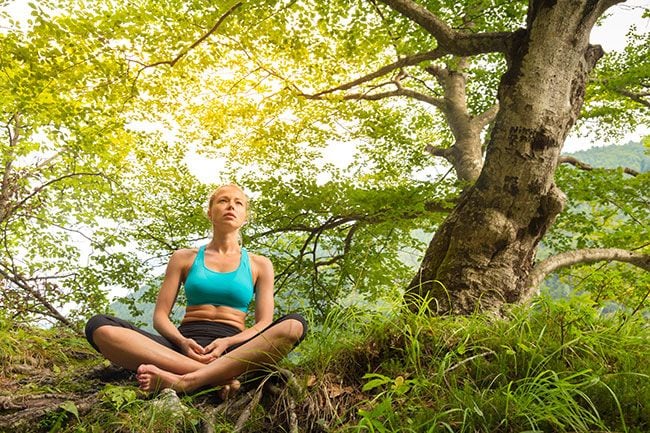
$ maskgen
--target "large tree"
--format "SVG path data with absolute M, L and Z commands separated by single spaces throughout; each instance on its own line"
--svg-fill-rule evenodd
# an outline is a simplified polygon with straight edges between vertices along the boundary
M 468 55 L 489 52 L 503 52 L 509 66 L 501 78 L 498 91 L 499 109 L 490 136 L 483 169 L 476 182 L 463 193 L 458 204 L 436 233 L 428 248 L 417 276 L 412 281 L 409 290 L 420 295 L 433 297 L 441 310 L 466 313 L 476 310 L 497 310 L 503 303 L 519 301 L 530 289 L 536 247 L 564 206 L 565 196 L 555 184 L 554 174 L 558 165 L 561 148 L 580 111 L 589 74 L 603 53 L 601 47 L 588 44 L 590 31 L 600 16 L 618 1 L 531 1 L 528 8 L 525 28 L 505 33 L 471 33 L 455 31 L 426 8 L 411 1 L 387 0 L 385 4 L 430 32 L 449 54 Z M 639 258 L 637 263 L 650 270 L 649 258 Z M 603 255 L 600 259 L 617 257 Z
M 440 312 L 491 310 L 526 297 L 549 270 L 580 261 L 621 259 L 648 268 L 642 250 L 623 252 L 621 246 L 642 247 L 642 236 L 591 240 L 580 254 L 564 255 L 534 267 L 537 246 L 562 208 L 563 195 L 555 184 L 557 164 L 564 161 L 586 167 L 559 155 L 563 142 L 578 117 L 589 74 L 602 52 L 587 41 L 594 22 L 615 2 L 551 3 L 482 2 L 342 1 L 304 1 L 228 2 L 218 7 L 206 1 L 110 5 L 73 11 L 60 4 L 57 16 L 41 16 L 35 28 L 58 43 L 16 44 L 16 53 L 30 53 L 36 64 L 49 50 L 83 40 L 94 45 L 85 51 L 83 43 L 51 56 L 78 55 L 84 71 L 73 61 L 42 73 L 43 84 L 24 67 L 27 87 L 48 88 L 48 78 L 66 85 L 56 96 L 77 102 L 75 107 L 105 116 L 113 131 L 125 132 L 106 149 L 122 149 L 118 159 L 86 145 L 88 157 L 107 162 L 92 173 L 110 174 L 111 200 L 95 206 L 78 196 L 70 209 L 88 205 L 93 214 L 117 221 L 133 255 L 123 256 L 108 248 L 98 266 L 113 266 L 117 257 L 125 260 L 97 284 L 136 284 L 128 275 L 143 271 L 143 258 L 163 259 L 172 249 L 193 244 L 205 230 L 200 196 L 208 190 L 186 173 L 184 156 L 192 149 L 216 160 L 202 167 L 217 182 L 238 180 L 253 193 L 254 214 L 245 234 L 245 243 L 272 256 L 277 269 L 277 286 L 284 306 L 304 299 L 319 308 L 358 292 L 375 293 L 397 288 L 435 300 Z M 641 65 L 622 79 L 614 80 L 628 63 L 643 64 L 632 49 L 627 57 L 611 58 L 592 84 L 588 117 L 613 122 L 617 110 L 598 110 L 605 98 L 619 98 L 621 110 L 636 114 L 616 124 L 619 129 L 647 118 L 647 107 L 633 98 L 643 98 L 644 69 Z M 422 253 L 421 240 L 436 231 L 415 278 L 404 257 Z M 582 245 L 566 242 L 570 220 L 550 243 L 563 253 Z M 7 104 L 5 143 L 15 143 L 15 105 Z M 322 158 L 324 154 L 352 147 L 350 161 L 337 165 Z M 175 133 L 164 135 L 133 130 L 134 120 Z M 44 196 L 40 210 L 55 210 L 60 195 Z M 40 123 L 31 122 L 34 131 L 56 118 L 43 109 Z M 79 122 L 73 111 L 60 116 L 73 127 Z M 46 220 L 43 226 L 66 226 L 77 213 L 65 221 Z M 80 184 L 57 183 L 65 191 L 79 192 Z M 24 119 L 35 106 L 23 104 L 18 117 Z M 78 73 L 71 81 L 60 75 L 61 69 Z M 17 54 L 7 62 L 14 68 L 22 62 Z M 635 219 L 639 215 L 624 211 L 622 219 Z M 22 100 L 39 101 L 38 93 Z M 637 175 L 640 189 L 647 177 Z M 27 221 L 14 216 L 12 225 Z M 96 135 L 79 136 L 91 142 Z M 80 286 L 66 282 L 73 292 Z
M 419 149 L 448 160 L 464 188 L 454 208 L 442 224 L 433 226 L 436 232 L 406 293 L 434 301 L 439 312 L 467 313 L 478 310 L 497 310 L 504 304 L 529 298 L 548 271 L 582 262 L 620 260 L 647 270 L 649 265 L 643 242 L 630 245 L 635 251 L 618 248 L 591 248 L 568 252 L 535 265 L 536 248 L 564 207 L 566 197 L 556 184 L 555 172 L 562 161 L 584 167 L 570 158 L 560 157 L 563 143 L 580 114 L 590 74 L 603 53 L 601 47 L 589 45 L 589 35 L 597 20 L 619 1 L 547 2 L 490 2 L 444 3 L 384 0 L 385 8 L 372 2 L 293 2 L 277 7 L 272 17 L 283 17 L 286 34 L 282 34 L 266 19 L 254 23 L 258 39 L 236 38 L 263 72 L 282 81 L 299 96 L 320 105 L 324 99 L 338 109 L 337 118 L 347 121 L 345 127 L 373 143 L 362 151 L 382 189 L 398 174 L 412 178 L 414 169 L 426 164 L 411 156 Z M 648 60 L 629 54 L 639 52 L 629 48 L 626 62 L 613 58 L 599 74 L 600 88 L 614 89 L 614 95 L 591 96 L 588 117 L 603 119 L 621 130 L 644 121 L 648 112 L 643 99 Z M 422 198 L 427 210 L 445 211 L 439 197 Z M 266 4 L 248 8 L 249 18 L 263 16 Z M 616 109 L 596 110 L 614 98 L 625 102 Z M 425 131 L 437 131 L 431 137 L 442 145 L 427 142 Z M 284 230 L 300 230 L 301 224 L 286 224 Z M 318 228 L 302 225 L 302 229 L 315 234 Z M 361 220 L 345 213 L 336 218 Z M 417 113 L 412 101 L 426 108 Z M 632 63 L 638 66 L 620 76 Z M 357 101 L 368 101 L 366 111 Z M 317 227 L 327 228 L 331 221 L 325 221 Z M 313 112 L 300 117 L 314 120 Z M 327 121 L 322 114 L 317 120 L 325 125 Z M 399 163 L 411 168 L 394 169 Z M 598 82 L 591 86 L 598 93 Z

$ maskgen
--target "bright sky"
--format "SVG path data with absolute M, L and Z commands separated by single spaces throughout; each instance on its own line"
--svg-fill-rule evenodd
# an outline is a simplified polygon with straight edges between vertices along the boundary
M 650 31 L 650 18 L 642 19 L 643 10 L 650 10 L 650 0 L 630 0 L 624 3 L 619 4 L 611 8 L 601 26 L 595 27 L 592 31 L 590 41 L 593 44 L 600 44 L 605 51 L 622 50 L 625 45 L 625 36 L 631 25 L 636 25 L 638 33 Z

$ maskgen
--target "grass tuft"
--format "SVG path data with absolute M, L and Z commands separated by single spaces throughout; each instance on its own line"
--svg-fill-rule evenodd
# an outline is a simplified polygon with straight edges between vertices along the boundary
M 550 432 L 643 432 L 650 431 L 650 359 L 648 355 L 650 328 L 643 316 L 599 315 L 587 299 L 579 298 L 557 301 L 541 298 L 532 305 L 513 307 L 503 319 L 487 315 L 431 317 L 423 310 L 396 309 L 392 314 L 366 315 L 358 312 L 338 311 L 327 323 L 327 328 L 312 338 L 309 351 L 302 368 L 320 377 L 337 376 L 343 381 L 338 386 L 348 386 L 355 390 L 356 405 L 334 424 L 345 431 L 516 432 L 527 431 Z
M 432 316 L 426 308 L 406 309 L 396 302 L 391 307 L 369 311 L 356 306 L 335 310 L 320 324 L 313 324 L 310 334 L 283 366 L 292 369 L 274 380 L 277 394 L 266 396 L 252 412 L 242 431 L 290 431 L 289 418 L 304 432 L 452 432 L 456 433 L 575 432 L 613 432 L 638 433 L 650 431 L 650 325 L 642 315 L 600 315 L 587 298 L 560 300 L 539 299 L 530 306 L 515 306 L 502 317 L 478 314 L 471 316 Z M 10 427 L 14 432 L 176 432 L 181 433 L 202 431 L 206 423 L 218 431 L 232 431 L 236 420 L 220 416 L 208 395 L 182 396 L 182 416 L 166 410 L 138 391 L 132 378 L 105 383 L 88 372 L 104 362 L 82 339 L 61 329 L 29 329 L 10 325 L 8 320 L 0 320 L 0 370 L 3 382 L 0 394 L 4 407 L 0 419 L 7 422 L 22 409 L 11 406 L 25 402 L 49 402 L 36 421 Z M 287 387 L 281 377 L 294 377 Z

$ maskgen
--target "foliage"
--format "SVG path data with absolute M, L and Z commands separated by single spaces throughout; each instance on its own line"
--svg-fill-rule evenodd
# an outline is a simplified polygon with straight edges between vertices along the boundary
M 605 57 L 599 62 L 590 80 L 582 116 L 582 122 L 585 127 L 601 137 L 613 136 L 620 137 L 627 131 L 632 131 L 639 125 L 647 125 L 650 108 L 650 100 L 648 100 L 648 77 L 650 77 L 650 37 L 647 33 L 633 26 L 628 33 L 625 47 L 623 51 L 606 53 Z M 645 10 L 644 17 L 650 16 L 649 11 Z
M 622 248 L 640 252 L 647 251 L 648 227 L 647 223 L 650 219 L 648 203 L 650 199 L 648 195 L 650 177 L 647 171 L 635 176 L 629 176 L 620 169 L 612 170 L 597 168 L 591 171 L 578 170 L 572 167 L 561 167 L 558 171 L 558 183 L 568 195 L 567 209 L 560 216 L 544 240 L 544 247 L 555 252 L 568 251 L 578 248 L 590 248 L 597 247 Z M 560 272 L 560 282 L 564 282 L 572 291 L 588 291 L 602 305 L 609 301 L 632 308 L 643 308 L 645 304 L 650 273 L 627 265 L 606 263 L 595 266 L 579 266 Z M 618 157 L 603 154 L 607 148 L 595 149 L 581 155 L 601 166 L 616 165 L 620 167 L 619 163 L 637 161 L 642 167 L 645 160 L 638 145 L 628 145 Z M 634 154 L 628 151 L 633 148 L 637 148 Z
M 260 214 L 256 226 L 263 229 L 250 235 L 250 242 L 256 250 L 265 252 L 273 259 L 277 275 L 276 292 L 287 310 L 301 306 L 295 299 L 304 299 L 312 306 L 319 306 L 326 312 L 326 305 L 338 300 L 345 301 L 346 294 L 359 293 L 372 298 L 379 298 L 394 289 L 397 282 L 408 283 L 413 269 L 405 264 L 400 253 L 408 249 L 419 251 L 423 245 L 411 233 L 417 225 L 438 220 L 435 214 L 428 215 L 424 205 L 425 201 L 445 193 L 444 185 L 430 185 L 422 182 L 419 186 L 387 185 L 380 189 L 349 186 L 342 182 L 331 182 L 318 186 L 312 181 L 309 186 L 295 182 L 284 184 L 281 189 L 272 187 L 274 178 L 257 184 L 265 188 L 265 195 L 255 201 L 256 213 Z M 300 200 L 290 201 L 285 194 L 293 194 L 288 188 L 300 191 Z M 311 292 L 304 292 L 305 281 L 311 288 Z M 286 203 L 279 210 L 278 203 Z
M 272 257 L 276 268 L 279 305 L 288 310 L 308 305 L 316 307 L 321 319 L 332 305 L 347 303 L 347 295 L 372 297 L 389 294 L 408 284 L 414 269 L 404 263 L 404 255 L 420 256 L 426 241 L 413 234 L 433 232 L 455 203 L 461 188 L 445 165 L 437 162 L 423 150 L 429 144 L 450 147 L 454 139 L 441 113 L 422 102 L 403 97 L 376 101 L 349 101 L 333 95 L 319 101 L 304 97 L 355 79 L 397 59 L 435 48 L 437 42 L 417 25 L 372 2 L 267 1 L 246 3 L 229 14 L 236 2 L 146 2 L 137 4 L 50 1 L 32 5 L 31 19 L 22 25 L 3 12 L 1 67 L 5 78 L 0 84 L 2 119 L 6 127 L 1 132 L 3 189 L 2 247 L 0 306 L 14 314 L 14 320 L 75 320 L 105 309 L 112 288 L 133 291 L 146 286 L 145 300 L 152 301 L 162 266 L 173 249 L 200 244 L 209 229 L 202 210 L 211 185 L 198 181 L 193 172 L 214 183 L 238 181 L 251 193 L 254 216 L 244 236 L 247 247 Z M 455 27 L 472 32 L 514 30 L 524 24 L 525 2 L 424 2 L 427 7 Z M 477 115 L 492 105 L 505 63 L 501 55 L 491 54 L 467 60 L 467 114 Z M 625 84 L 635 83 L 645 75 L 640 35 L 620 57 L 603 62 L 602 75 L 626 69 Z M 444 91 L 432 75 L 420 66 L 405 68 L 401 83 L 416 91 L 440 97 Z M 595 245 L 623 244 L 625 236 L 641 238 L 627 228 L 617 241 L 584 232 L 602 226 L 585 224 L 577 228 Z M 460 59 L 447 56 L 421 66 L 458 67 Z M 601 74 L 593 85 L 593 106 L 612 95 L 597 92 Z M 382 88 L 388 77 L 372 79 L 360 91 Z M 545 243 L 559 251 L 571 242 L 553 239 Z M 188 169 L 188 156 L 205 163 L 198 169 Z M 641 124 L 639 111 L 625 104 L 615 110 L 628 109 Z M 565 219 L 579 221 L 578 210 Z
M 29 322 L 45 318 L 74 326 L 74 320 L 106 307 L 108 287 L 134 289 L 150 276 L 153 266 L 145 260 L 178 247 L 205 228 L 201 215 L 200 199 L 207 193 L 207 186 L 198 184 L 183 162 L 186 150 L 184 145 L 160 142 L 160 134 L 139 132 L 134 123 L 135 73 L 114 41 L 105 37 L 112 23 L 77 15 L 64 7 L 55 15 L 48 13 L 52 5 L 32 5 L 32 15 L 24 31 L 9 19 L 14 26 L 0 34 L 3 50 L 0 56 L 0 65 L 4 78 L 0 83 L 0 117 L 5 127 L 0 132 L 2 192 L 0 222 L 2 237 L 0 306 L 14 315 L 14 320 Z

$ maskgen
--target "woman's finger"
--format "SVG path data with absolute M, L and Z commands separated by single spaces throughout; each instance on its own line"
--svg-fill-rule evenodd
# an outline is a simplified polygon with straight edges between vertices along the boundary
M 204 353 L 204 349 L 202 346 L 192 339 L 190 339 L 189 342 L 189 348 L 194 351 L 201 354 Z
M 202 363 L 207 363 L 213 358 L 208 354 L 198 354 L 195 352 L 191 351 L 187 356 L 191 358 Z
M 221 339 L 215 339 L 215 340 L 208 344 L 205 348 L 206 353 L 209 353 L 215 350 L 218 350 L 221 344 Z
M 217 358 L 222 354 L 223 350 L 222 348 L 217 347 L 211 351 L 212 356 L 216 358 Z

